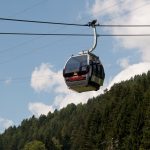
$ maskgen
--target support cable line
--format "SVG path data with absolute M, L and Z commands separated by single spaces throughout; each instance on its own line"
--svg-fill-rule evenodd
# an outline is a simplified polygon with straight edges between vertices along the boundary
M 34 36 L 94 36 L 91 34 L 73 34 L 75 33 L 71 34 L 65 34 L 61 33 L 63 34 L 55 33 L 57 34 L 53 33 L 25 33 L 11 32 L 0 32 L 0 35 L 21 35 Z
M 43 24 L 47 24 L 60 25 L 65 25 L 78 26 L 88 26 L 88 24 L 80 24 L 66 23 L 52 22 L 46 21 L 42 21 L 28 20 L 18 19 L 4 18 L 0 18 L 0 20 L 7 21 L 11 21 L 20 22 L 33 23 Z
M 76 37 L 80 36 L 85 37 L 90 36 L 94 36 L 91 34 L 78 34 L 70 33 L 66 34 L 60 33 L 26 33 L 12 32 L 0 32 L 0 35 L 14 35 L 23 36 L 21 35 L 26 36 L 72 36 Z M 141 36 L 150 36 L 150 33 L 145 34 L 147 33 L 140 34 L 142 33 L 138 34 L 97 34 L 97 37 L 101 37 L 112 36 L 138 36 L 136 37 Z
M 146 27 L 150 27 L 150 25 L 146 24 L 148 25 L 144 24 L 125 24 L 127 25 L 119 24 L 99 24 L 96 26 L 101 27 L 120 27 L 127 28 L 131 27 L 135 28 L 138 27 L 143 27 L 141 28 Z
M 0 18 L 1 21 L 10 21 L 17 22 L 32 23 L 45 24 L 60 25 L 76 26 L 89 26 L 89 23 L 85 24 L 70 23 L 56 22 L 44 21 L 30 20 L 19 19 L 5 18 Z M 118 24 L 95 24 L 95 26 L 100 27 L 150 27 L 150 24 L 125 24 L 127 25 L 120 24 L 122 25 Z
M 101 34 L 99 35 L 98 33 L 98 37 L 103 37 L 107 36 L 105 37 L 110 36 L 120 36 L 124 37 L 122 36 L 127 37 L 127 36 L 130 37 L 139 37 L 146 36 L 150 36 L 150 34 Z

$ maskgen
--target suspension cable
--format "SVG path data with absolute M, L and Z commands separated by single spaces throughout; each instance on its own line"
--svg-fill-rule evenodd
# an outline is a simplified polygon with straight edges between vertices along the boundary
M 54 33 L 26 33 L 12 32 L 0 32 L 0 35 L 11 35 L 26 36 L 72 36 L 76 37 L 80 36 L 84 37 L 93 36 L 92 34 L 77 34 L 71 33 L 69 34 L 70 33 L 66 34 L 61 33 L 63 34 L 59 33 L 61 34 L 57 33 L 56 34 Z M 144 36 L 150 36 L 150 33 L 145 33 L 141 34 L 97 34 L 97 37 L 101 37 L 114 36 L 141 36 L 139 37 Z
M 88 26 L 88 24 L 81 24 L 67 23 L 53 22 L 46 21 L 42 21 L 28 20 L 18 19 L 4 18 L 0 18 L 0 20 L 11 21 L 20 22 L 33 23 L 44 24 L 48 24 L 61 25 L 65 25 L 78 26 Z
M 20 19 L 6 18 L 1 17 L 0 20 L 5 21 L 21 22 L 31 23 L 46 24 L 58 25 L 62 25 L 77 26 L 89 26 L 88 22 L 87 24 L 83 24 L 69 23 L 58 22 L 46 21 L 29 20 Z M 95 26 L 100 27 L 150 27 L 150 24 L 125 24 L 127 25 L 121 24 L 123 25 L 115 24 L 95 24 Z

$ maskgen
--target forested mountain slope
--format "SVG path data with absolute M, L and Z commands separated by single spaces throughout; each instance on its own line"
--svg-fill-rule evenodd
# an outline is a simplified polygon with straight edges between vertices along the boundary
M 70 104 L 65 108 L 59 111 L 55 110 L 54 113 L 49 112 L 48 116 L 41 115 L 38 119 L 33 116 L 32 118 L 23 120 L 20 126 L 16 127 L 11 127 L 4 132 L 0 137 L 0 150 L 39 150 L 105 150 L 109 149 L 128 150 L 143 150 L 150 149 L 150 72 L 147 73 L 140 76 L 136 76 L 128 81 L 122 82 L 119 84 L 115 84 L 109 91 L 105 91 L 105 94 L 99 96 L 95 98 L 88 100 L 87 104 L 77 104 L 79 105 Z

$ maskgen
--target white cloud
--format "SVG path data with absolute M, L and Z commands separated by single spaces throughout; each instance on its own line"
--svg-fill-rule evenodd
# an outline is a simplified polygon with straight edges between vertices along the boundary
M 36 116 L 38 117 L 42 114 L 47 115 L 49 111 L 53 112 L 54 110 L 52 106 L 46 105 L 40 102 L 35 102 L 37 103 L 29 103 L 29 106 L 28 107 L 30 112 Z
M 108 86 L 108 90 L 109 89 L 116 83 L 120 83 L 121 81 L 125 81 L 130 79 L 130 78 L 135 76 L 136 75 L 141 75 L 143 73 L 147 73 L 150 69 L 150 63 L 148 62 L 144 62 L 142 63 L 136 64 L 129 66 L 124 70 L 119 73 L 119 74 L 114 77 Z
M 32 73 L 31 82 L 31 86 L 34 90 L 38 92 L 45 91 L 47 92 L 48 91 L 52 90 L 52 87 L 58 84 L 59 84 L 59 76 L 60 72 L 54 72 L 50 69 L 53 67 L 49 64 L 43 64 L 45 63 L 41 64 L 38 68 L 37 66 Z
M 150 24 L 150 1 L 146 0 L 136 0 L 136 2 L 132 0 L 123 1 L 113 0 L 104 1 L 102 0 L 95 0 L 94 4 L 91 6 L 90 11 L 93 16 L 100 18 L 105 17 L 105 19 L 109 19 L 107 21 L 108 24 L 138 24 Z M 116 37 L 120 46 L 125 48 L 126 49 L 134 49 L 135 52 L 140 52 L 141 54 L 141 60 L 144 61 L 150 61 L 150 52 L 149 48 L 150 38 L 146 37 L 142 36 L 144 37 Z M 146 34 L 150 33 L 148 28 L 110 28 L 106 31 L 113 33 L 111 34 Z M 102 25 L 103 24 L 107 23 L 101 21 Z
M 125 58 L 123 58 L 118 60 L 117 63 L 117 65 L 118 63 L 120 67 L 124 69 L 128 67 L 129 65 L 129 57 Z
M 115 0 L 106 0 L 108 1 L 100 0 L 95 0 L 95 2 L 90 9 L 91 14 L 92 13 L 94 17 L 98 17 L 104 15 L 106 15 L 105 11 L 106 12 L 107 10 L 107 15 L 111 15 L 113 12 L 114 14 L 117 13 L 119 10 L 119 6 L 117 4 L 119 3 Z
M 53 86 L 53 83 L 50 81 L 53 80 L 49 77 L 54 76 L 53 73 L 47 68 L 52 67 L 48 65 L 50 64 L 40 64 L 42 65 L 38 68 L 36 67 L 32 74 L 31 82 L 31 86 L 34 90 L 39 92 L 40 91 L 44 90 L 44 91 Z
M 72 92 L 74 91 L 69 91 L 67 94 L 63 95 L 59 95 L 55 97 L 54 106 L 58 108 L 59 109 L 60 109 L 67 106 L 70 102 L 71 103 L 77 104 L 82 103 L 82 104 L 86 103 L 89 98 L 92 98 L 98 96 L 101 92 L 102 94 L 102 90 L 98 90 L 100 91 L 95 91 L 80 93 Z
M 13 121 L 3 118 L 0 117 L 0 133 L 1 133 L 6 129 L 14 124 Z
M 51 65 L 49 64 L 42 63 L 39 67 L 36 67 L 32 73 L 31 78 L 31 86 L 35 91 L 39 92 L 43 91 L 48 92 L 53 92 L 51 91 L 55 92 L 64 93 L 68 92 L 68 90 L 64 83 L 64 80 L 62 75 L 62 71 L 60 71 L 56 72 L 51 69 L 53 69 Z
M 31 79 L 31 84 L 32 88 L 36 91 L 42 91 L 50 93 L 51 92 L 55 94 L 54 100 L 52 105 L 46 105 L 42 103 L 29 103 L 29 107 L 28 108 L 31 113 L 37 116 L 40 116 L 40 114 L 46 114 L 50 111 L 54 111 L 55 108 L 60 109 L 66 106 L 70 103 L 78 104 L 79 103 L 86 103 L 88 99 L 93 97 L 99 95 L 103 90 L 89 92 L 81 93 L 77 93 L 68 89 L 65 83 L 62 73 L 62 71 L 56 71 L 58 72 L 53 71 L 51 65 L 42 63 L 40 66 L 35 68 L 32 74 Z M 40 80 L 39 79 L 39 75 L 42 79 Z M 47 78 L 46 74 L 47 75 L 50 76 Z M 46 76 L 46 78 L 44 77 Z M 44 75 L 45 73 L 45 76 Z M 42 80 L 42 83 L 41 81 Z

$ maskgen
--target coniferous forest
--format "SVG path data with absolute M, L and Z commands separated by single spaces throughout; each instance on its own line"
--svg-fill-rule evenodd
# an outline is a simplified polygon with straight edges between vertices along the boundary
M 65 108 L 64 108 L 59 111 L 55 109 L 54 113 L 49 112 L 47 116 L 42 115 L 38 118 L 33 116 L 28 119 L 24 119 L 18 127 L 9 127 L 4 133 L 0 135 L 0 150 L 114 150 L 150 150 L 150 70 L 147 74 L 143 74 L 140 76 L 136 76 L 128 81 L 122 82 L 113 86 L 109 91 L 105 90 L 105 93 L 95 98 L 88 100 L 87 104 L 77 104 L 79 105 L 70 104 Z

